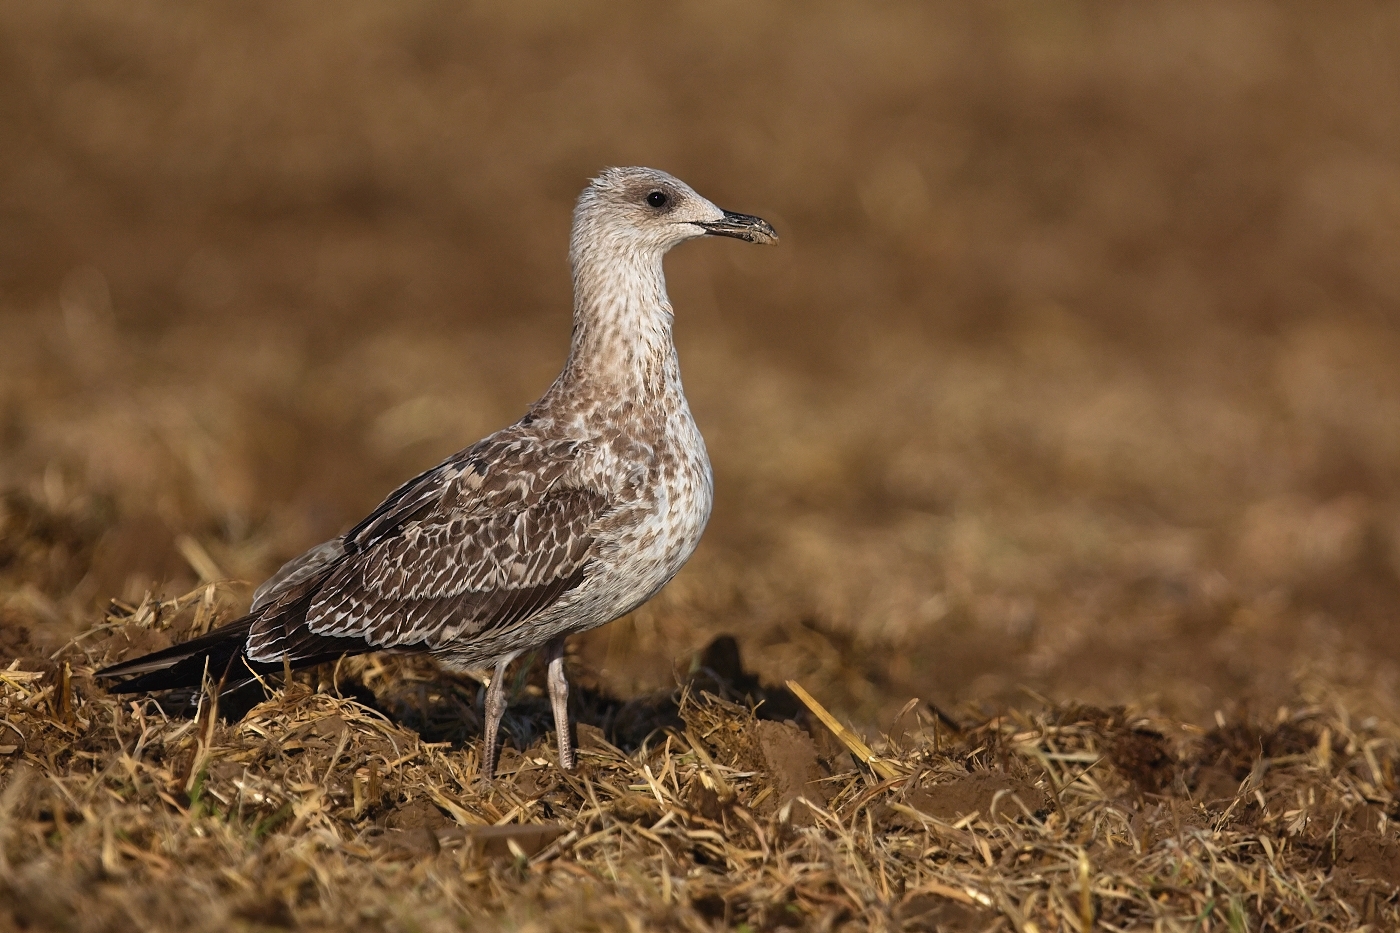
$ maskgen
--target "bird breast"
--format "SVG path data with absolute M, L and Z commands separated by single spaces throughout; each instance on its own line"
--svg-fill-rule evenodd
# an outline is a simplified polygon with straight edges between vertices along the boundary
M 650 598 L 679 571 L 695 550 L 709 517 L 713 501 L 713 476 L 703 440 L 684 400 L 667 413 L 660 430 L 642 443 L 628 442 L 611 468 L 613 476 L 628 476 L 622 495 L 623 504 L 615 516 L 614 531 L 604 537 L 600 565 L 607 567 L 596 581 L 599 595 L 610 593 L 609 604 L 596 625 L 625 614 Z

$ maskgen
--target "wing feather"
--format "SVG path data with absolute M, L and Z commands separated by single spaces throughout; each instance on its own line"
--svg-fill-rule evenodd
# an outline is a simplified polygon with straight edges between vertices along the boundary
M 322 587 L 307 613 L 307 626 L 315 634 L 336 637 L 359 637 L 380 648 L 422 644 L 432 648 L 500 626 L 509 626 L 534 615 L 583 582 L 592 548 L 592 526 L 606 508 L 604 497 L 591 491 L 569 489 L 552 491 L 528 507 L 515 512 L 468 518 L 459 515 L 437 525 L 420 525 L 410 533 L 384 540 L 341 565 Z
M 610 511 L 609 498 L 600 490 L 569 485 L 564 481 L 579 449 L 574 442 L 548 442 L 499 435 L 452 458 L 397 489 L 374 512 L 344 536 L 338 559 L 318 562 L 315 582 L 293 571 L 300 586 L 269 587 L 267 603 L 248 640 L 248 657 L 261 661 L 318 649 L 323 644 L 363 644 L 362 650 L 391 649 L 433 650 L 493 629 L 512 626 L 539 614 L 583 582 L 593 557 L 597 522 Z M 309 601 L 292 607 L 290 590 L 309 595 Z

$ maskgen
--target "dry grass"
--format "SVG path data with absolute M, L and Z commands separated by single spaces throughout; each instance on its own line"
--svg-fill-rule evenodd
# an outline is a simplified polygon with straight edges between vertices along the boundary
M 617 749 L 594 724 L 581 725 L 581 762 L 575 774 L 559 772 L 543 740 L 506 755 L 499 781 L 479 780 L 477 744 L 425 741 L 430 708 L 476 692 L 377 658 L 294 682 L 235 721 L 222 720 L 201 697 L 194 717 L 171 716 L 150 700 L 118 700 L 92 687 L 91 672 L 104 655 L 166 626 L 200 626 L 218 597 L 212 585 L 181 599 L 115 609 L 93 649 L 64 651 L 48 673 L 11 668 L 0 676 L 0 722 L 11 736 L 0 808 L 0 922 L 22 929 L 106 930 L 271 928 L 386 929 L 676 929 L 1109 930 L 1393 929 L 1400 916 L 1394 885 L 1400 854 L 1388 824 L 1396 815 L 1397 730 L 1373 720 L 1355 723 L 1339 705 L 1280 710 L 1267 723 L 1223 722 L 1209 731 L 1118 709 L 1054 706 L 1012 712 L 957 729 L 923 703 L 908 704 L 899 740 L 881 742 L 868 768 L 812 717 L 798 712 L 804 727 L 760 716 L 792 699 L 775 694 L 757 710 L 692 686 L 644 703 L 654 729 L 631 752 Z M 538 686 L 520 683 L 512 726 L 545 712 Z M 698 683 L 737 697 L 740 685 L 706 669 Z M 364 703 L 336 691 L 352 680 Z
M 316 5 L 97 0 L 78 5 L 0 2 L 0 662 L 3 926 L 70 929 L 833 926 L 1080 929 L 1086 892 L 1097 929 L 1394 929 L 1400 862 L 1391 793 L 1400 709 L 1400 272 L 1399 16 L 1387 5 L 997 3 L 978 0 L 845 5 L 399 2 Z M 578 776 L 545 767 L 548 714 L 532 672 L 519 675 L 509 725 L 512 777 L 488 789 L 475 782 L 480 686 L 417 663 L 371 659 L 316 673 L 257 708 L 211 718 L 195 697 L 117 704 L 90 681 L 91 668 L 233 616 L 278 563 L 351 524 L 398 482 L 516 417 L 556 372 L 566 347 L 569 280 L 563 260 L 571 202 L 589 172 L 615 162 L 667 167 L 725 206 L 769 217 L 784 235 L 778 250 L 695 243 L 667 260 L 686 387 L 716 465 L 716 515 L 694 560 L 649 606 L 575 641 L 571 663 L 588 752 Z M 791 678 L 872 745 L 875 765 L 852 761 L 782 684 Z

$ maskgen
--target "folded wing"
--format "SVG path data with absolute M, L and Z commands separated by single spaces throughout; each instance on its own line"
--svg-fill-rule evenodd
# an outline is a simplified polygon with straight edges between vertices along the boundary
M 594 553 L 596 523 L 607 512 L 607 498 L 593 490 L 562 488 L 507 508 L 435 510 L 358 550 L 348 553 L 325 572 L 304 615 L 269 612 L 253 623 L 248 641 L 248 657 L 265 662 L 290 654 L 320 653 L 320 640 L 362 641 L 366 650 L 393 649 L 433 650 L 470 640 L 483 633 L 512 626 L 539 614 L 584 582 Z

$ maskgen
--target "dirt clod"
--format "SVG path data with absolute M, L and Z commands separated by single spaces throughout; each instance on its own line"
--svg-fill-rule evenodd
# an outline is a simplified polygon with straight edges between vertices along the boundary
M 366 841 L 385 858 L 391 860 L 414 860 L 435 855 L 440 849 L 438 837 L 434 831 L 425 827 L 419 827 L 410 829 L 388 828 L 380 830 L 372 830 L 366 834 Z
M 974 813 L 990 821 L 994 819 L 1020 819 L 1026 811 L 1032 814 L 1045 812 L 1048 804 L 1046 791 L 1028 782 L 997 771 L 981 771 L 926 785 L 905 794 L 904 803 L 918 811 L 948 822 L 955 822 Z
M 423 829 L 434 831 L 450 825 L 450 821 L 439 808 L 426 800 L 416 799 L 396 807 L 384 816 L 383 821 L 385 827 L 405 831 Z
M 1373 880 L 1394 889 L 1400 889 L 1400 843 L 1393 839 L 1384 839 L 1366 834 L 1353 834 L 1344 839 L 1336 862 L 1356 880 Z
M 470 827 L 457 828 L 440 834 L 449 839 L 462 839 L 478 854 L 486 858 L 513 858 L 534 856 L 566 832 L 566 828 L 558 823 Z
M 1143 729 L 1136 729 L 1115 735 L 1110 746 L 1110 756 L 1114 766 L 1142 792 L 1157 793 L 1170 786 L 1176 775 L 1176 762 L 1164 737 L 1159 732 Z
M 760 721 L 755 724 L 757 740 L 773 791 L 766 804 L 769 813 L 800 797 L 823 806 L 828 799 L 821 780 L 825 775 L 819 763 L 815 745 L 806 731 L 790 723 L 767 721 Z M 808 825 L 813 817 L 804 805 L 799 813 L 795 810 L 792 818 L 800 825 Z
M 1293 724 L 1285 724 L 1270 728 L 1263 728 L 1247 723 L 1230 723 L 1206 733 L 1197 759 L 1200 767 L 1218 769 L 1238 783 L 1251 773 L 1260 761 L 1288 756 L 1304 754 L 1316 748 L 1318 737 L 1310 731 Z
M 964 904 L 935 895 L 916 895 L 900 906 L 897 913 L 903 931 L 922 933 L 975 933 L 991 929 L 996 922 L 996 915 L 988 910 Z

